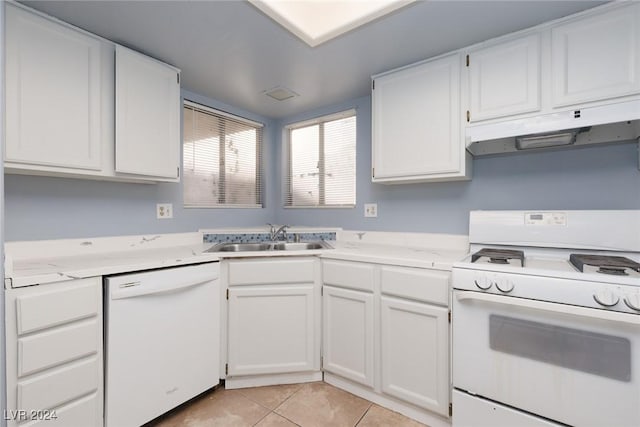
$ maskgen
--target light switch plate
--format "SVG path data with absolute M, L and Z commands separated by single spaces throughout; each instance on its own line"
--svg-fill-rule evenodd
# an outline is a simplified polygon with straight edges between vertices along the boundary
M 377 203 L 370 203 L 364 205 L 364 216 L 368 218 L 373 218 L 377 217 L 377 213 L 378 211 L 377 207 Z
M 173 218 L 173 211 L 172 204 L 170 203 L 161 203 L 163 204 L 158 204 L 156 205 L 157 209 L 157 219 L 168 219 Z

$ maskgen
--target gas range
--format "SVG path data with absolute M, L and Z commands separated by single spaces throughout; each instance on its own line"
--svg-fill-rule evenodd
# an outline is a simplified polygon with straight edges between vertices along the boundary
M 484 292 L 636 314 L 640 314 L 640 211 L 557 211 L 535 212 L 511 211 L 475 211 L 471 213 L 470 228 L 471 253 L 462 261 L 454 264 L 453 285 L 455 289 Z
M 640 426 L 640 378 L 637 374 L 640 370 L 640 210 L 604 211 L 476 211 L 470 213 L 470 255 L 454 265 L 452 272 L 452 318 L 453 426 L 490 425 L 496 427 L 527 426 Z

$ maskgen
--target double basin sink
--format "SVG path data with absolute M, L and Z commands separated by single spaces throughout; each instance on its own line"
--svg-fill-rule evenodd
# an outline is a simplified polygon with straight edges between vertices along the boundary
M 306 250 L 329 249 L 333 248 L 327 243 L 323 241 L 317 241 L 315 242 L 274 242 L 252 243 L 220 243 L 208 249 L 204 252 L 244 252 L 267 251 L 293 251 Z

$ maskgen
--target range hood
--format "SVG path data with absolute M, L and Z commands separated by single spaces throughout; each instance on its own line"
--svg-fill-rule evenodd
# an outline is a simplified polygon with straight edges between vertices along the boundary
M 533 151 L 591 144 L 637 140 L 640 136 L 640 100 L 635 100 L 606 105 L 566 111 L 549 114 L 492 123 L 469 125 L 466 130 L 467 150 L 475 156 L 490 155 L 503 153 Z

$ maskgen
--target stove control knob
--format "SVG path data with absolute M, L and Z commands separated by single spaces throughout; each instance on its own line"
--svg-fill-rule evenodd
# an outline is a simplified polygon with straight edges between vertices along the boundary
M 508 293 L 512 291 L 514 288 L 514 283 L 507 279 L 502 279 L 504 280 L 500 280 L 496 281 L 496 286 L 500 291 L 504 293 Z
M 599 304 L 606 307 L 612 307 L 616 305 L 619 301 L 619 297 L 612 292 L 607 290 L 602 290 L 593 295 L 594 300 Z
M 477 287 L 482 290 L 487 290 L 491 288 L 492 284 L 492 282 L 486 277 L 482 277 L 482 276 L 477 278 L 474 282 Z
M 627 306 L 633 310 L 640 311 L 640 294 L 629 294 L 624 298 L 624 302 Z

